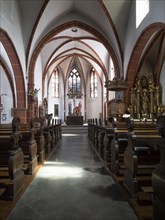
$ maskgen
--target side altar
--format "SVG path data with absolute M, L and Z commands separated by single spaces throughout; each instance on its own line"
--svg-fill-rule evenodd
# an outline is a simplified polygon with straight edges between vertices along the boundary
M 83 125 L 83 116 L 75 115 L 69 115 L 71 116 L 67 116 L 67 119 L 66 124 L 69 125 Z

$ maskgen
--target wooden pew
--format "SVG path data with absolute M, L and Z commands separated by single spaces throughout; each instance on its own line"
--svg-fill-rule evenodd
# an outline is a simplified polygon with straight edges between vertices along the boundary
M 99 138 L 101 123 L 101 121 L 98 122 L 97 118 L 95 118 L 94 120 L 93 118 L 93 123 L 92 138 L 92 142 L 93 146 L 98 153 L 99 151 Z
M 114 119 L 111 119 L 113 127 L 114 136 L 111 145 L 111 171 L 116 175 L 123 175 L 124 169 L 125 171 L 124 156 L 124 152 L 128 144 L 128 135 L 127 135 L 129 127 L 128 129 L 128 126 L 130 125 L 127 124 L 125 119 L 118 121 L 113 118 Z M 154 133 L 156 132 L 155 127 L 156 126 L 155 122 L 151 121 L 149 122 L 137 120 L 136 121 L 133 119 L 134 126 L 134 130 L 136 130 L 136 133 L 141 131 L 142 128 L 144 133 L 149 131 Z
M 5 192 L 4 190 L 3 196 L 7 199 L 15 200 L 24 187 L 24 174 L 22 170 L 23 168 L 23 163 L 24 159 L 22 149 L 21 149 L 19 144 L 22 137 L 22 134 L 19 129 L 20 129 L 20 120 L 18 117 L 14 117 L 12 121 L 12 128 L 11 130 L 9 126 L 6 130 L 6 127 L 3 131 L 1 126 L 0 135 L 0 176 L 1 180 L 0 185 L 5 187 Z
M 118 121 L 114 118 L 111 119 L 112 125 L 113 140 L 111 142 L 111 168 L 110 166 L 112 173 L 114 173 L 116 175 L 123 175 L 124 169 L 125 169 L 124 160 L 124 152 L 128 144 L 128 140 L 127 133 L 128 131 L 126 125 L 125 119 Z
M 88 137 L 90 142 L 93 147 L 95 146 L 95 137 L 96 125 L 98 125 L 94 123 L 98 122 L 94 119 L 89 119 L 88 122 Z
M 56 146 L 58 142 L 61 138 L 62 131 L 61 124 L 61 120 L 59 119 L 52 119 L 52 124 L 49 125 L 50 129 L 50 133 L 52 141 L 52 148 L 53 150 Z
M 90 143 L 96 152 L 97 153 L 98 153 L 99 145 L 99 138 L 100 126 L 98 124 L 97 119 L 89 119 L 88 122 L 88 138 L 90 142 Z
M 42 118 L 38 118 L 36 117 L 32 119 L 32 125 L 35 131 L 34 136 L 35 134 L 35 138 L 37 145 L 37 155 L 38 163 L 43 163 L 45 159 L 45 138 L 43 133 L 44 125 L 44 121 L 45 121 L 44 117 Z
M 56 120 L 52 119 L 52 124 L 50 124 L 50 132 L 52 139 L 52 149 L 54 149 L 56 144 L 58 140 L 58 129 L 56 132 L 55 125 L 55 121 Z
M 55 119 L 55 124 L 54 128 L 55 132 L 54 130 L 55 133 L 56 145 L 57 143 L 61 138 L 62 136 L 62 129 L 61 125 L 62 123 L 61 119 Z
M 52 150 L 52 140 L 50 125 L 51 119 L 52 121 L 52 115 L 54 114 L 47 114 L 46 117 L 46 121 L 43 132 L 45 139 L 45 152 L 46 156 L 48 156 Z
M 32 175 L 36 172 L 38 164 L 37 157 L 37 144 L 35 139 L 35 135 L 36 129 L 35 131 L 33 119 L 31 119 L 30 126 L 28 125 L 21 125 L 22 138 L 20 142 L 20 147 L 21 147 L 24 154 L 24 170 L 25 174 Z
M 124 179 L 124 185 L 133 197 L 138 197 L 138 192 L 140 188 L 140 181 L 138 180 L 138 176 L 141 175 L 145 175 L 151 176 L 153 170 L 156 164 L 159 162 L 160 158 L 160 153 L 159 151 L 155 151 L 154 146 L 160 138 L 158 134 L 156 129 L 152 129 L 154 128 L 154 124 L 150 124 L 149 129 L 144 129 L 144 124 L 138 124 L 138 129 L 134 129 L 134 124 L 133 120 L 127 119 L 127 125 L 129 130 L 128 135 L 128 145 L 124 153 L 124 162 L 125 166 Z M 151 181 L 149 181 L 150 183 L 149 184 L 151 185 Z
M 93 147 L 96 151 L 102 161 L 105 162 L 105 163 L 107 166 L 110 161 L 110 143 L 112 139 L 111 129 L 107 123 L 104 124 L 104 126 L 100 117 L 98 121 L 96 117 L 95 119 L 89 119 L 88 122 L 88 138 L 91 143 Z
M 153 209 L 153 220 L 160 220 L 165 219 L 165 198 L 164 194 L 165 190 L 165 116 L 159 116 L 157 120 L 156 127 L 161 137 L 158 141 L 156 145 L 156 146 L 160 151 L 160 153 L 161 155 L 159 164 L 157 164 L 152 174 L 152 183 L 154 192 Z
M 100 117 L 98 121 L 96 117 L 95 119 L 92 119 L 91 134 L 91 140 L 92 144 L 96 151 L 99 155 L 101 159 L 103 159 L 104 153 L 104 142 L 105 128 L 102 123 L 102 121 Z
M 106 132 L 106 128 L 104 124 L 103 126 L 103 123 L 100 117 L 99 120 L 99 126 L 98 141 L 98 152 L 100 156 L 100 157 L 104 162 L 104 157 L 105 153 L 104 155 L 105 149 L 104 143 L 107 143 L 105 142 L 104 141 L 105 136 Z
M 112 155 L 111 148 L 111 144 L 114 136 L 113 133 L 113 129 L 110 125 L 106 125 L 105 128 L 105 133 L 103 142 L 104 144 L 104 156 L 103 154 L 104 161 L 106 165 L 106 166 L 110 167 L 111 165 L 111 159 Z

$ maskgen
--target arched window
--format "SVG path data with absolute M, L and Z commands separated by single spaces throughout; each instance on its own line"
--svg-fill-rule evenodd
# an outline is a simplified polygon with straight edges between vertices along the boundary
M 77 69 L 73 68 L 69 75 L 68 80 L 68 93 L 69 97 L 72 97 L 81 98 L 81 79 L 80 74 Z
M 54 97 L 58 98 L 59 96 L 59 74 L 57 69 L 56 68 L 52 75 L 51 80 L 51 85 L 52 97 Z
M 98 97 L 98 82 L 97 75 L 94 69 L 94 68 L 91 69 L 90 84 L 90 96 L 91 98 L 95 98 Z

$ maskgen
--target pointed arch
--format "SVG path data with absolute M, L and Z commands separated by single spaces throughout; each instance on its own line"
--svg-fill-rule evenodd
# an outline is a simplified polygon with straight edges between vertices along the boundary
M 13 43 L 7 32 L 0 28 L 0 40 L 2 44 L 5 49 L 10 61 L 11 65 L 12 66 L 15 80 L 16 88 L 17 101 L 16 105 L 15 114 L 16 115 L 20 117 L 22 123 L 26 123 L 26 97 L 25 88 L 25 84 L 23 76 L 23 73 L 19 58 Z
M 128 104 L 129 92 L 131 87 L 133 86 L 134 80 L 136 76 L 139 64 L 140 59 L 144 49 L 146 45 L 150 39 L 153 34 L 158 31 L 165 29 L 165 24 L 161 23 L 158 22 L 150 25 L 144 29 L 144 30 L 139 37 L 134 47 L 131 55 L 129 61 L 127 70 L 126 79 L 128 86 L 126 91 L 126 95 L 125 100 Z

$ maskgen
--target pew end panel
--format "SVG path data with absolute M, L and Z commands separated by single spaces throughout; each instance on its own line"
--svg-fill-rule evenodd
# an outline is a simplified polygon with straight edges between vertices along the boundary
M 24 174 L 23 170 L 24 156 L 22 150 L 19 146 L 20 138 L 22 137 L 22 133 L 19 131 L 11 132 L 13 131 L 8 131 L 8 134 L 10 133 L 10 135 L 4 135 L 0 135 L 0 164 L 1 176 L 0 174 L 1 180 L 1 184 L 5 187 L 4 192 L 3 194 L 5 198 L 11 200 L 15 200 L 19 194 L 23 189 L 24 185 Z
M 124 179 L 124 184 L 125 186 L 133 197 L 137 197 L 138 199 L 138 192 L 143 183 L 143 181 L 140 182 L 138 179 L 138 176 L 151 176 L 154 168 L 159 161 L 160 159 L 160 153 L 159 151 L 155 151 L 154 146 L 156 142 L 160 139 L 160 136 L 155 134 L 153 136 L 152 132 L 148 131 L 148 133 L 146 132 L 142 134 L 138 132 L 135 133 L 130 131 L 128 141 L 128 146 L 124 154 L 124 161 L 126 169 L 125 168 Z M 136 188 L 131 187 L 136 181 Z M 150 184 L 151 186 L 151 180 L 150 182 L 149 180 Z
M 37 157 L 37 144 L 34 137 L 36 131 L 34 130 L 36 129 L 32 129 L 26 128 L 28 129 L 23 128 L 25 129 L 22 129 L 22 139 L 20 143 L 20 147 L 21 147 L 24 154 L 24 170 L 25 174 L 32 175 L 36 172 L 38 164 Z
M 153 220 L 160 220 L 165 219 L 165 198 L 164 194 L 165 190 L 165 116 L 159 116 L 157 120 L 157 124 L 156 127 L 161 138 L 160 139 L 157 143 L 157 148 L 161 150 L 160 151 L 161 155 L 159 164 L 157 164 L 152 174 L 152 183 L 155 195 L 155 199 L 153 201 Z
M 116 129 L 114 131 L 114 135 L 113 139 L 111 143 L 111 168 L 112 172 L 116 175 L 119 175 L 123 173 L 124 166 L 124 153 L 127 146 L 128 145 L 127 130 L 126 131 L 124 127 L 122 131 L 120 127 L 120 130 Z

